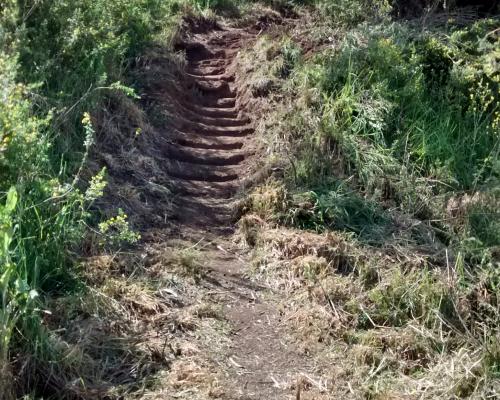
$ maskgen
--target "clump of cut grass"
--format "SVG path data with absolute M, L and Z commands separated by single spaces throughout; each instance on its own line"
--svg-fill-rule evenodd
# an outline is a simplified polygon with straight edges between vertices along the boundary
M 312 256 L 305 256 L 303 257 L 299 257 L 294 260 L 295 262 L 294 271 L 297 276 L 303 279 L 307 282 L 314 282 L 328 274 L 329 274 L 329 265 L 326 259 L 322 257 Z
M 264 279 L 270 287 L 290 293 L 304 286 L 309 287 L 314 291 L 309 295 L 313 295 L 317 283 L 321 281 L 335 273 L 346 274 L 354 271 L 362 255 L 345 237 L 332 233 L 320 235 L 261 224 L 259 228 L 258 240 L 254 245 L 254 269 L 259 279 Z M 324 289 L 326 285 L 316 287 Z M 324 296 L 323 291 L 319 296 Z
M 251 212 L 260 218 L 265 221 L 270 221 L 278 219 L 285 213 L 288 205 L 287 192 L 285 187 L 275 181 L 271 181 L 259 186 L 251 193 L 246 197 L 246 203 L 243 208 L 242 213 Z
M 197 280 L 203 275 L 203 267 L 202 260 L 203 256 L 201 250 L 197 249 L 196 245 L 183 248 L 179 249 L 175 249 L 172 253 L 171 261 L 174 267 L 176 267 L 184 274 Z

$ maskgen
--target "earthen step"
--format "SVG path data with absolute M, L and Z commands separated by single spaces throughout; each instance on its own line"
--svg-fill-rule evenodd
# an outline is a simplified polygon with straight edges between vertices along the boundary
M 223 117 L 217 116 L 213 117 L 200 114 L 200 110 L 194 111 L 194 109 L 184 105 L 178 104 L 179 108 L 181 108 L 180 113 L 182 115 L 182 119 L 186 121 L 197 122 L 208 125 L 229 126 L 240 126 L 245 125 L 251 122 L 250 118 L 245 115 L 239 115 L 237 114 L 233 117 L 221 116 Z
M 219 37 L 212 38 L 207 42 L 211 45 L 220 46 L 224 46 L 228 44 L 237 44 L 235 43 L 241 44 L 242 39 L 246 36 L 247 37 L 249 36 L 244 33 L 240 33 L 238 32 L 235 36 L 231 37 L 231 35 L 226 35 Z
M 207 74 L 197 74 L 187 73 L 186 75 L 191 77 L 199 81 L 213 81 L 217 82 L 221 81 L 230 82 L 234 82 L 235 78 L 234 75 L 220 74 L 213 74 L 215 75 Z
M 180 148 L 174 145 L 166 145 L 163 150 L 165 156 L 172 160 L 184 162 L 188 162 L 192 164 L 219 166 L 230 166 L 240 164 L 245 158 L 245 154 L 240 152 L 232 152 L 213 149 L 212 150 L 206 149 Z
M 214 118 L 210 117 L 198 116 L 198 121 L 203 124 L 208 125 L 213 125 L 227 127 L 234 127 L 246 125 L 250 123 L 250 118 L 244 116 L 239 118 Z
M 224 46 L 210 50 L 210 53 L 207 53 L 193 56 L 193 55 L 187 57 L 188 61 L 190 65 L 204 63 L 209 63 L 211 62 L 216 63 L 222 60 L 227 63 L 231 62 L 231 59 L 235 57 L 239 50 L 239 48 L 229 47 Z
M 194 68 L 199 67 L 225 67 L 229 62 L 229 60 L 225 59 L 207 59 L 209 60 L 194 61 L 189 63 L 189 66 Z
M 254 128 L 250 125 L 238 126 L 216 126 L 206 125 L 198 123 L 190 123 L 182 125 L 177 130 L 182 133 L 193 134 L 197 134 L 202 136 L 229 137 L 241 137 L 245 136 L 254 132 Z
M 227 199 L 206 197 L 200 198 L 196 196 L 182 195 L 176 197 L 177 200 L 181 200 L 183 205 L 194 205 L 198 207 L 204 208 L 207 210 L 212 210 L 217 209 L 219 214 L 225 215 L 231 215 L 233 212 L 233 202 L 228 202 Z
M 207 66 L 200 68 L 194 67 L 188 68 L 186 72 L 189 74 L 196 76 L 211 75 L 216 75 L 225 74 L 226 72 L 226 68 L 224 67 L 214 67 Z
M 211 45 L 220 46 L 225 46 L 229 44 L 236 44 L 241 42 L 241 37 L 227 38 L 229 37 L 218 37 L 210 39 L 208 43 Z
M 182 220 L 190 219 L 200 225 L 222 225 L 232 222 L 234 213 L 234 209 L 227 199 L 212 199 L 186 195 L 181 195 L 174 198 L 174 203 L 181 205 L 179 208 L 177 217 Z
M 181 114 L 183 116 L 179 120 L 184 122 L 188 124 L 191 123 L 195 123 L 214 126 L 227 127 L 237 127 L 247 125 L 251 123 L 251 121 L 249 117 L 245 115 L 242 115 L 235 118 L 217 117 L 210 117 L 199 114 L 189 109 L 183 107 Z
M 231 182 L 225 182 L 221 183 L 213 182 L 188 181 L 177 179 L 171 179 L 169 184 L 173 192 L 185 195 L 205 197 L 213 197 L 219 199 L 229 199 L 237 192 L 238 186 Z
M 203 92 L 218 95 L 219 98 L 226 98 L 235 99 L 237 95 L 237 92 L 229 87 L 228 82 L 220 81 L 207 81 L 199 80 L 195 82 L 195 83 L 198 88 Z
M 204 107 L 215 108 L 219 108 L 223 109 L 234 108 L 236 107 L 236 98 L 227 97 L 225 98 L 210 98 L 202 99 L 203 105 Z
M 182 161 L 173 161 L 165 166 L 166 171 L 171 177 L 183 180 L 191 181 L 214 182 L 227 182 L 234 181 L 239 179 L 238 174 L 231 167 L 223 166 L 204 166 Z
M 202 105 L 185 102 L 182 102 L 181 104 L 183 108 L 202 117 L 217 118 L 238 118 L 239 111 L 236 107 L 228 108 L 223 108 L 203 106 Z
M 197 137 L 187 137 L 187 135 L 182 136 L 184 137 L 179 137 L 173 140 L 180 146 L 197 149 L 203 149 L 226 150 L 228 151 L 233 150 L 238 150 L 242 148 L 244 144 L 240 141 L 227 140 L 221 137 L 204 138 L 199 136 Z

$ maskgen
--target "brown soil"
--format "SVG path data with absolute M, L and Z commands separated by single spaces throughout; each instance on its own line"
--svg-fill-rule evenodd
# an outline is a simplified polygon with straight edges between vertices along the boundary
M 301 389 L 310 387 L 315 371 L 311 361 L 288 340 L 281 322 L 278 297 L 269 290 L 254 283 L 249 277 L 249 263 L 242 251 L 231 240 L 235 224 L 234 211 L 238 193 L 251 172 L 255 172 L 253 127 L 260 115 L 248 115 L 245 111 L 245 95 L 236 84 L 245 78 L 238 75 L 234 60 L 238 51 L 256 36 L 247 30 L 216 27 L 196 33 L 191 32 L 179 49 L 185 49 L 187 60 L 185 75 L 195 94 L 182 96 L 178 105 L 180 110 L 170 144 L 163 149 L 168 165 L 168 173 L 173 183 L 174 198 L 172 212 L 175 228 L 170 229 L 170 240 L 181 239 L 190 243 L 202 243 L 203 272 L 199 290 L 205 290 L 211 302 L 222 306 L 224 317 L 230 327 L 229 343 L 222 354 L 208 350 L 207 359 L 213 365 L 219 365 L 219 375 L 223 375 L 219 394 L 208 396 L 232 399 L 270 399 L 301 398 Z
M 242 30 L 226 30 L 216 27 L 207 32 L 191 33 L 178 48 L 185 51 L 187 62 L 184 73 L 191 91 L 181 98 L 174 126 L 175 136 L 172 141 L 164 150 L 164 154 L 169 160 L 168 173 L 174 180 L 175 199 L 173 203 L 173 216 L 177 223 L 180 231 L 230 231 L 233 221 L 233 199 L 240 186 L 241 180 L 248 171 L 252 134 L 254 133 L 253 122 L 241 107 L 240 93 L 235 83 L 234 58 L 242 44 L 251 38 L 250 34 Z

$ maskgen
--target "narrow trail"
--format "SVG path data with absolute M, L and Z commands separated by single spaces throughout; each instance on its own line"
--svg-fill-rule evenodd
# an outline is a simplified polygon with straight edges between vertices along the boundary
M 251 153 L 247 150 L 251 145 L 255 119 L 246 114 L 242 106 L 234 68 L 235 57 L 244 43 L 253 37 L 248 32 L 236 29 L 222 29 L 194 35 L 189 43 L 185 44 L 187 60 L 186 74 L 191 79 L 195 94 L 182 103 L 182 122 L 178 128 L 174 140 L 166 155 L 170 160 L 169 171 L 176 194 L 174 202 L 174 217 L 178 235 L 191 242 L 202 241 L 207 244 L 203 248 L 204 277 L 200 283 L 211 295 L 211 301 L 222 306 L 225 318 L 231 328 L 229 351 L 225 354 L 208 354 L 212 362 L 222 368 L 225 381 L 221 385 L 226 399 L 277 399 L 300 398 L 295 386 L 300 377 L 314 370 L 309 361 L 292 345 L 287 343 L 278 308 L 279 300 L 276 295 L 254 283 L 249 277 L 249 263 L 230 240 L 234 227 L 232 206 L 235 196 L 251 166 Z
M 170 164 L 169 175 L 174 179 L 173 186 L 177 192 L 174 203 L 175 215 L 180 225 L 196 229 L 215 230 L 221 232 L 222 227 L 230 231 L 232 216 L 231 199 L 238 189 L 245 170 L 247 155 L 245 146 L 254 130 L 251 120 L 240 107 L 238 90 L 235 86 L 235 76 L 231 69 L 231 65 L 242 43 L 248 36 L 242 31 L 237 30 L 221 31 L 216 30 L 199 36 L 185 46 L 187 60 L 186 75 L 192 82 L 194 95 L 188 98 L 182 106 L 181 122 L 177 129 L 177 137 L 173 146 L 169 148 L 167 156 L 174 162 Z

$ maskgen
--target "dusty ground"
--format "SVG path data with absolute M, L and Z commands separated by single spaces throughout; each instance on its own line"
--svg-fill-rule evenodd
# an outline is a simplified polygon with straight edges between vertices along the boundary
M 200 341 L 200 346 L 205 346 L 202 364 L 211 365 L 212 376 L 217 376 L 216 389 L 209 378 L 197 384 L 197 395 L 232 399 L 270 399 L 307 398 L 302 393 L 326 389 L 327 381 L 320 376 L 317 366 L 287 336 L 282 325 L 279 295 L 268 288 L 254 283 L 250 277 L 250 261 L 233 238 L 237 193 L 254 168 L 255 156 L 254 124 L 260 115 L 249 116 L 245 111 L 245 101 L 236 83 L 245 79 L 241 76 L 236 77 L 235 56 L 242 46 L 254 39 L 255 31 L 220 27 L 192 32 L 182 46 L 186 52 L 187 60 L 185 72 L 195 90 L 194 95 L 186 96 L 179 101 L 181 113 L 172 142 L 164 151 L 169 163 L 168 174 L 174 179 L 173 190 L 175 194 L 172 209 L 175 227 L 171 229 L 168 240 L 181 240 L 186 248 L 193 247 L 199 249 L 198 282 L 206 303 L 221 308 L 220 318 L 228 329 L 218 337 L 206 337 Z M 169 398 L 192 398 L 194 391 L 177 383 L 177 393 L 168 393 Z

